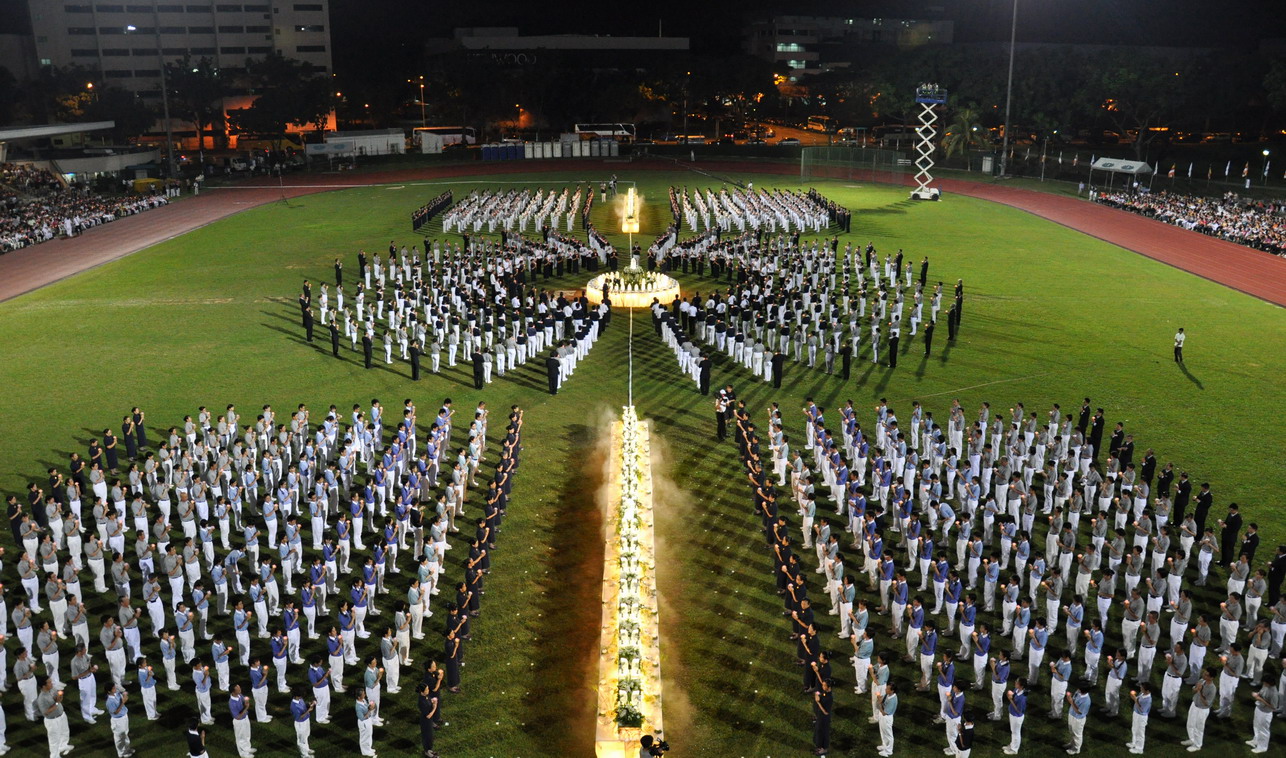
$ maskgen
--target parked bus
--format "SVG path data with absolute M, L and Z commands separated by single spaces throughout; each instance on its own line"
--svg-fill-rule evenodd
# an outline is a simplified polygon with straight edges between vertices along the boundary
M 623 123 L 576 123 L 573 128 L 576 134 L 581 135 L 581 139 L 591 139 L 606 138 L 615 139 L 621 142 L 632 142 L 636 136 L 635 125 Z
M 832 117 L 821 115 L 808 117 L 806 128 L 811 131 L 819 131 L 823 133 L 831 133 L 834 129 Z
M 476 131 L 473 127 L 461 126 L 437 126 L 433 127 L 418 127 L 414 128 L 412 137 L 414 145 L 418 148 L 420 144 L 420 135 L 426 133 L 436 134 L 442 138 L 443 146 L 460 145 L 472 145 L 477 144 Z

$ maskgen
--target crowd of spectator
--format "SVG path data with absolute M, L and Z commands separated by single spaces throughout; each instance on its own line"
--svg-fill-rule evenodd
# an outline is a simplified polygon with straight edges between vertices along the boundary
M 1242 197 L 1230 191 L 1221 197 L 1202 197 L 1161 191 L 1156 193 L 1138 192 L 1098 192 L 1094 198 L 1097 202 L 1155 218 L 1163 222 L 1224 239 L 1281 256 L 1286 256 L 1286 204 L 1281 201 L 1260 201 Z
M 168 200 L 164 191 L 155 189 L 148 193 L 117 196 L 102 195 L 83 185 L 64 186 L 50 171 L 25 164 L 2 163 L 0 167 L 0 253 L 18 249 L 62 236 L 69 237 L 79 234 L 89 228 L 166 204 Z

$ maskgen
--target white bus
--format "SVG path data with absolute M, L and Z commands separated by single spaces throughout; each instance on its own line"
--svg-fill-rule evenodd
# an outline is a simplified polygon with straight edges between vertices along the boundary
M 636 136 L 634 124 L 618 123 L 576 123 L 573 131 L 584 139 L 611 138 L 623 142 L 632 142 Z
M 413 131 L 413 143 L 418 147 L 420 143 L 420 135 L 426 133 L 436 134 L 442 138 L 443 146 L 457 145 L 462 144 L 467 146 L 477 144 L 476 131 L 473 127 L 459 126 L 437 126 L 433 127 L 416 127 Z

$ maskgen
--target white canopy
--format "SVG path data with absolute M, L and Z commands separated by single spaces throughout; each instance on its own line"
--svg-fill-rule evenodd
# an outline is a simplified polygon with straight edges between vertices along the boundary
M 1109 158 L 1098 158 L 1093 162 L 1091 169 L 1132 175 L 1136 176 L 1153 173 L 1153 168 L 1147 163 Z

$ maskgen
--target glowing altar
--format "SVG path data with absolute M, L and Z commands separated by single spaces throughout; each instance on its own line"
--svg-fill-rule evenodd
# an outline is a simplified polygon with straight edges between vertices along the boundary
M 633 406 L 625 406 L 622 420 L 612 424 L 612 446 L 609 462 L 609 499 L 605 520 L 605 546 L 599 672 L 596 712 L 596 758 L 633 758 L 638 755 L 640 735 L 648 733 L 663 737 L 658 604 L 656 589 L 650 439 L 650 424 L 639 422 Z

